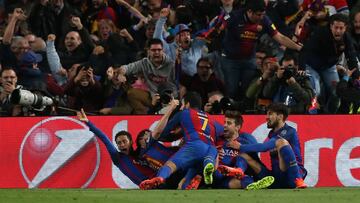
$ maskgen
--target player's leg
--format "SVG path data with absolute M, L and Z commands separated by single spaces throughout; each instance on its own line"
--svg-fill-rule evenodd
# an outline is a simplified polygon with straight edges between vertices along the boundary
M 278 139 L 276 142 L 276 148 L 278 152 L 279 163 L 279 167 L 282 172 L 287 172 L 287 177 L 289 181 L 288 180 L 290 188 L 305 188 L 307 187 L 303 180 L 303 179 L 300 173 L 300 169 L 297 163 L 297 161 L 293 150 L 289 144 L 285 139 Z
M 178 185 L 178 189 L 197 189 L 201 183 L 202 177 L 203 176 L 199 175 L 201 172 L 201 167 L 199 166 L 197 167 L 193 167 L 187 170 L 187 171 L 185 175 Z
M 140 188 L 144 190 L 157 188 L 159 185 L 163 184 L 168 177 L 177 170 L 177 166 L 171 161 L 169 159 L 159 170 L 157 176 L 151 179 L 142 181 L 139 186 Z
M 234 177 L 240 180 L 241 179 L 242 179 L 244 175 L 244 170 L 245 172 L 248 166 L 248 165 L 245 158 L 241 157 L 242 156 L 238 156 L 235 158 L 235 162 L 234 167 L 230 167 L 225 165 L 221 165 L 218 167 L 218 171 L 220 171 L 223 175 L 227 176 Z
M 269 171 L 261 161 L 260 159 L 256 159 L 248 154 L 246 153 L 242 153 L 238 155 L 247 161 L 246 162 L 246 163 L 249 168 L 251 168 L 254 173 L 255 173 L 256 179 L 261 179 L 267 176 L 271 175 L 271 171 Z
M 214 146 L 210 146 L 209 144 L 208 149 L 206 155 L 204 158 L 203 165 L 204 165 L 203 174 L 205 184 L 212 184 L 213 180 L 213 172 L 215 171 L 215 167 L 217 158 L 217 150 Z
M 248 190 L 255 190 L 264 189 L 269 187 L 274 183 L 275 179 L 273 176 L 267 176 L 255 182 L 253 182 L 249 184 L 245 187 Z
M 190 149 L 184 145 L 181 149 L 172 156 L 159 170 L 156 177 L 152 178 L 153 179 L 146 180 L 140 183 L 139 187 L 144 190 L 157 188 L 160 185 L 164 183 L 167 178 L 179 168 L 178 166 L 181 166 L 188 158 Z

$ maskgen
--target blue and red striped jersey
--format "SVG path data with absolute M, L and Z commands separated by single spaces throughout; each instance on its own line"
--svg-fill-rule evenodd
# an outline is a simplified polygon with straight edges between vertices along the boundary
M 132 182 L 138 185 L 144 180 L 154 177 L 156 175 L 156 171 L 150 168 L 145 161 L 139 160 L 135 157 L 131 155 L 127 155 L 117 151 L 115 147 L 106 135 L 99 129 L 93 124 L 90 122 L 85 123 L 89 126 L 89 130 L 95 134 L 105 145 L 107 150 L 111 157 L 113 164 L 117 166 L 121 172 L 125 174 Z
M 207 144 L 214 145 L 215 138 L 216 134 L 215 122 L 210 120 L 208 115 L 203 111 L 189 108 L 191 109 L 185 109 L 175 114 L 171 120 L 169 121 L 161 135 L 163 137 L 169 134 L 171 130 L 180 125 L 183 130 L 183 134 L 185 143 L 197 140 L 201 140 Z
M 173 147 L 169 147 L 165 146 L 158 141 L 152 138 L 150 138 L 149 142 L 147 145 L 146 149 L 142 150 L 140 154 L 141 157 L 149 163 L 149 166 L 155 170 L 157 170 L 164 165 L 164 164 L 177 150 L 177 149 Z

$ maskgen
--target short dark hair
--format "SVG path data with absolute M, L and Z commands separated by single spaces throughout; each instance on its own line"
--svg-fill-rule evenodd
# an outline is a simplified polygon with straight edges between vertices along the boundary
M 332 24 L 336 21 L 341 22 L 342 22 L 346 25 L 348 25 L 349 21 L 349 19 L 347 15 L 341 13 L 337 13 L 335 14 L 331 16 L 330 15 L 329 23 Z
M 141 130 L 138 134 L 136 138 L 136 145 L 139 149 L 140 145 L 140 139 L 144 137 L 147 132 L 151 132 L 150 133 L 152 132 L 148 129 L 145 129 Z
M 235 120 L 235 124 L 237 125 L 241 125 L 242 127 L 243 123 L 243 118 L 240 111 L 228 110 L 226 110 L 225 113 L 225 117 L 230 118 Z
M 282 114 L 284 118 L 284 120 L 286 120 L 289 114 L 289 109 L 285 104 L 281 103 L 272 103 L 267 107 L 267 111 L 271 111 L 276 113 L 278 114 Z
M 248 0 L 246 3 L 245 7 L 247 11 L 250 10 L 254 12 L 261 12 L 265 11 L 266 7 L 265 1 L 263 0 Z
M 123 130 L 121 131 L 119 131 L 115 136 L 115 141 L 116 143 L 116 139 L 120 136 L 126 136 L 130 142 L 130 154 L 133 154 L 134 153 L 133 144 L 132 146 L 133 142 L 132 135 L 127 131 Z
M 280 65 L 282 65 L 284 61 L 289 61 L 293 60 L 294 61 L 294 65 L 297 66 L 298 64 L 298 57 L 294 54 L 286 54 L 281 58 L 280 63 Z
M 201 61 L 202 62 L 208 62 L 212 69 L 213 67 L 213 61 L 208 57 L 202 57 L 199 59 L 198 60 L 196 64 L 196 67 L 198 67 Z
M 191 8 L 188 6 L 180 5 L 182 6 L 178 6 L 175 10 L 176 17 L 177 21 L 177 24 L 188 24 L 192 21 L 193 17 L 193 13 Z
M 14 71 L 17 76 L 17 73 L 15 69 L 11 67 L 2 67 L 2 69 L 0 71 L 0 76 L 2 76 L 3 72 L 9 70 L 10 70 Z
M 148 46 L 150 47 L 151 45 L 160 44 L 163 48 L 163 43 L 160 39 L 156 38 L 153 38 L 149 40 Z
M 189 103 L 191 108 L 194 108 L 201 109 L 202 105 L 202 99 L 199 93 L 195 92 L 190 92 L 192 91 L 188 92 L 187 92 L 184 97 L 183 96 L 184 102 L 185 104 Z

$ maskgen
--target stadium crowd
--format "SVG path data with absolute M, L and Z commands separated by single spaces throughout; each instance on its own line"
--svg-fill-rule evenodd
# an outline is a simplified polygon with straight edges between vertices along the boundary
M 287 104 L 293 114 L 346 114 L 359 112 L 360 82 L 359 62 L 360 50 L 360 3 L 349 0 L 200 0 L 51 0 L 0 0 L 0 20 L 1 46 L 0 51 L 1 71 L 0 88 L 0 116 L 65 115 L 71 115 L 82 107 L 86 112 L 98 115 L 164 114 L 172 98 L 180 99 L 189 91 L 199 92 L 202 99 L 202 109 L 211 114 L 221 114 L 228 110 L 238 110 L 246 114 L 264 114 L 268 105 L 274 102 Z

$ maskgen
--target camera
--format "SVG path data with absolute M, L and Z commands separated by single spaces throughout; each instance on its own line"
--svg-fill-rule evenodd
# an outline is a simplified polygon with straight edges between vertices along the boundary
M 216 101 L 211 104 L 211 113 L 214 114 L 220 114 L 226 111 L 227 110 L 234 110 L 242 112 L 244 111 L 244 103 L 241 101 L 235 101 L 227 97 L 223 97 L 220 101 Z
M 160 95 L 160 102 L 163 104 L 168 104 L 172 99 L 172 91 L 170 90 L 164 90 L 166 91 L 162 91 Z
M 54 100 L 49 97 L 41 95 L 37 93 L 34 93 L 30 91 L 22 89 L 15 89 L 11 94 L 10 98 L 10 102 L 13 104 L 18 104 L 20 105 L 32 107 L 35 110 L 39 111 L 43 111 L 44 110 L 46 106 L 50 106 L 54 104 Z
M 292 77 L 296 76 L 297 72 L 294 66 L 290 65 L 287 66 L 287 68 L 286 66 L 283 74 L 283 78 L 286 80 Z

